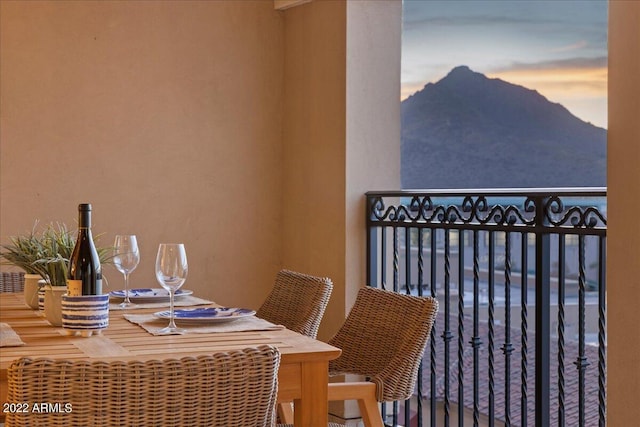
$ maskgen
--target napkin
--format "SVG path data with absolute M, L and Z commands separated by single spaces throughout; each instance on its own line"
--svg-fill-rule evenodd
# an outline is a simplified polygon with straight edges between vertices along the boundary
M 167 301 L 152 303 L 135 303 L 135 306 L 124 308 L 120 307 L 119 304 L 122 300 L 118 300 L 118 302 L 113 302 L 109 304 L 109 310 L 128 310 L 150 308 L 163 308 L 171 306 L 168 300 Z M 175 299 L 174 304 L 175 307 L 181 307 L 213 304 L 213 302 L 208 300 L 197 297 L 190 295 L 186 296 L 181 296 Z
M 26 345 L 20 338 L 17 333 L 13 330 L 9 324 L 5 323 L 0 323 L 0 347 L 4 347 L 21 346 Z
M 260 331 L 284 329 L 283 325 L 276 325 L 263 319 L 252 316 L 240 318 L 225 322 L 221 322 L 206 324 L 200 324 L 182 323 L 178 320 L 178 326 L 190 333 L 208 333 L 231 332 Z M 127 320 L 140 326 L 153 335 L 158 335 L 158 331 L 168 325 L 168 320 L 156 318 L 153 314 L 125 314 L 124 316 Z

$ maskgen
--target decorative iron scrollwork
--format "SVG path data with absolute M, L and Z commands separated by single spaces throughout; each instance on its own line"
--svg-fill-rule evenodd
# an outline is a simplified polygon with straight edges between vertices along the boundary
M 512 227 L 540 225 L 550 227 L 593 228 L 606 227 L 606 219 L 598 207 L 565 202 L 563 192 L 533 195 L 511 193 L 504 198 L 497 192 L 489 195 L 480 194 L 476 195 L 463 194 L 447 195 L 446 202 L 441 202 L 442 196 L 424 193 L 405 196 L 409 201 L 403 202 L 401 193 L 389 197 L 400 199 L 400 203 L 387 205 L 385 197 L 380 195 L 370 196 L 369 203 L 370 208 L 369 217 L 370 222 L 381 222 L 427 224 L 474 225 Z M 508 203 L 491 202 L 491 198 L 503 201 L 507 199 Z M 543 212 L 543 218 L 537 217 L 537 212 Z M 572 194 L 566 197 L 576 197 Z
M 606 220 L 598 208 L 591 206 L 572 206 L 565 209 L 565 204 L 559 195 L 550 196 L 544 206 L 545 216 L 551 225 L 558 227 L 564 227 L 569 226 L 575 228 L 595 228 L 600 226 L 606 226 Z

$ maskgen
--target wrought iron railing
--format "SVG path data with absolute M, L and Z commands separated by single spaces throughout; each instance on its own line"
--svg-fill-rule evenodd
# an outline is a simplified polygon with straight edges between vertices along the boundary
M 606 189 L 602 188 L 564 189 L 458 190 L 367 192 L 367 218 L 368 284 L 401 292 L 438 297 L 440 309 L 424 358 L 414 399 L 381 407 L 387 425 L 437 426 L 462 425 L 580 426 L 605 425 L 606 397 Z

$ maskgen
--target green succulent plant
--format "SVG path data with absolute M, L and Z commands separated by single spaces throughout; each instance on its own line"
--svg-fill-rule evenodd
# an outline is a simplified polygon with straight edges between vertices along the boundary
M 68 230 L 65 224 L 58 223 L 56 224 L 50 224 L 42 231 L 42 244 L 45 249 L 45 256 L 35 261 L 33 265 L 37 271 L 45 280 L 49 284 L 55 286 L 66 286 L 66 279 L 68 267 L 68 263 L 75 245 L 75 241 L 72 235 Z
M 39 274 L 37 269 L 33 264 L 47 255 L 43 246 L 42 238 L 36 234 L 37 223 L 29 234 L 14 236 L 9 239 L 10 243 L 1 245 L 2 251 L 0 254 L 1 265 L 13 265 L 23 270 L 29 274 Z
M 28 273 L 40 275 L 48 284 L 55 286 L 66 286 L 66 280 L 69 261 L 75 245 L 75 238 L 64 223 L 50 223 L 38 232 L 37 221 L 31 232 L 26 235 L 10 237 L 10 244 L 2 244 L 0 255 L 3 264 L 16 266 Z M 110 248 L 97 248 L 99 258 L 102 264 L 108 264 L 112 257 Z M 98 240 L 99 236 L 93 240 Z

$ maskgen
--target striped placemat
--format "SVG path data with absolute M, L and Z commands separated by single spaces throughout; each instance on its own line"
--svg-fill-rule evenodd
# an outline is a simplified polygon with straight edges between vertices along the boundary
M 276 325 L 263 319 L 253 316 L 235 319 L 231 321 L 215 323 L 206 323 L 202 324 L 198 323 L 184 322 L 177 321 L 177 325 L 189 333 L 209 333 L 232 332 L 259 331 L 284 329 L 283 325 Z M 127 320 L 140 326 L 153 335 L 158 335 L 158 331 L 167 326 L 168 320 L 155 317 L 153 314 L 125 314 L 124 316 Z

